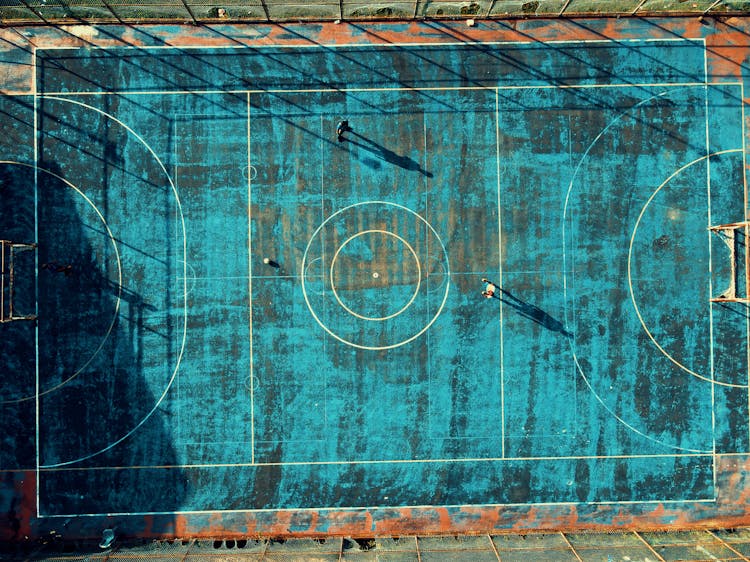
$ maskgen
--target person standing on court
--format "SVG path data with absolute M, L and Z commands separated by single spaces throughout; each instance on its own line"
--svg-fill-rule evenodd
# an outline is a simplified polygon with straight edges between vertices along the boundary
M 342 142 L 344 140 L 343 134 L 348 131 L 352 130 L 349 124 L 348 120 L 341 120 L 337 125 L 336 129 L 336 133 L 338 142 Z
M 496 297 L 497 288 L 496 284 L 488 280 L 483 278 L 482 282 L 486 284 L 486 288 L 482 291 L 482 295 L 489 299 Z

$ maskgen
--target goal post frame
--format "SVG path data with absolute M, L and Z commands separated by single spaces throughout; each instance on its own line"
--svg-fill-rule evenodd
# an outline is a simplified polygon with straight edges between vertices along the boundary
M 719 236 L 725 243 L 729 249 L 730 267 L 730 284 L 720 295 L 710 298 L 710 302 L 729 302 L 750 303 L 750 252 L 748 246 L 750 239 L 750 221 L 744 221 L 711 226 L 709 230 Z M 738 294 L 738 282 L 742 274 L 742 288 Z M 738 263 L 738 252 L 744 253 L 744 258 Z
M 37 249 L 37 243 L 18 243 L 7 240 L 0 240 L 0 323 L 4 323 L 19 320 L 32 320 L 36 319 L 36 315 L 32 314 L 23 315 L 17 314 L 14 309 L 14 303 L 13 299 L 14 295 L 15 269 L 14 257 L 17 251 L 28 251 Z

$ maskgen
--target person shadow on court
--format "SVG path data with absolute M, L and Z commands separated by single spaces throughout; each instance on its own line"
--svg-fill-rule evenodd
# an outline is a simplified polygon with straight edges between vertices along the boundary
M 400 155 L 368 138 L 358 133 L 349 126 L 348 121 L 345 121 L 347 127 L 343 132 L 349 133 L 347 136 L 339 135 L 339 142 L 346 141 L 364 150 L 372 153 L 381 159 L 385 161 L 410 171 L 417 171 L 429 178 L 433 177 L 432 173 L 422 168 L 418 162 L 404 155 Z
M 490 293 L 484 292 L 483 295 L 489 298 L 494 298 L 499 300 L 516 311 L 522 316 L 529 319 L 547 329 L 556 332 L 569 339 L 573 337 L 573 334 L 567 331 L 562 323 L 543 310 L 536 306 L 520 299 L 506 289 L 495 286 L 495 290 Z

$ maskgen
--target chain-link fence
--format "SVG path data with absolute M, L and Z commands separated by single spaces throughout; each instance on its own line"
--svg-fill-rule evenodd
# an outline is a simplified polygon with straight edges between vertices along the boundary
M 355 0 L 0 0 L 0 22 L 4 24 L 31 23 L 121 22 L 138 23 L 173 21 L 196 23 L 226 21 L 263 22 L 346 20 L 398 20 L 452 18 L 464 19 L 479 18 L 501 19 L 505 18 L 538 17 L 693 15 L 738 15 L 750 12 L 750 0 L 467 0 L 397 0 L 378 2 Z

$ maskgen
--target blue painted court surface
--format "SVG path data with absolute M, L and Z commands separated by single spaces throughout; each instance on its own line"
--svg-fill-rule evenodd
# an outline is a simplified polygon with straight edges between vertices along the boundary
M 745 221 L 742 83 L 709 81 L 702 40 L 642 40 L 572 42 L 220 48 L 45 48 L 35 52 L 36 95 L 4 96 L 1 176 L 18 212 L 4 215 L 5 236 L 39 243 L 27 275 L 36 275 L 38 328 L 12 327 L 28 349 L 12 366 L 20 376 L 6 384 L 3 415 L 27 421 L 22 448 L 0 453 L 4 463 L 37 466 L 39 516 L 453 506 L 613 504 L 637 513 L 656 504 L 688 506 L 716 500 L 716 454 L 748 453 L 748 321 L 745 304 L 712 302 L 730 284 L 732 261 L 727 245 L 709 226 Z M 484 278 L 500 287 L 495 298 L 483 298 Z M 343 118 L 352 126 L 339 143 L 334 129 Z M 69 275 L 45 266 L 72 264 Z

